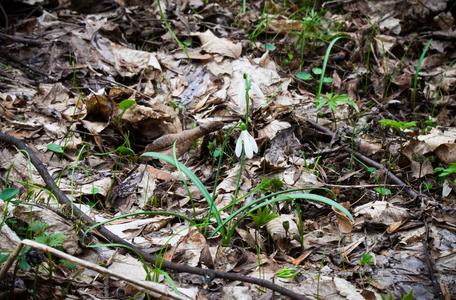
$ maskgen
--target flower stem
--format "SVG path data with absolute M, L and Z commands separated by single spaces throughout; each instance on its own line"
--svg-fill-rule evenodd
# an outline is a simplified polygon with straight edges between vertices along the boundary
M 237 196 L 239 189 L 240 181 L 242 174 L 244 163 L 245 152 L 244 145 L 242 145 L 242 152 L 241 157 L 240 168 L 237 180 L 236 188 L 235 190 L 234 197 L 233 201 L 236 202 L 237 200 Z M 234 204 L 231 208 L 231 215 L 234 211 Z M 231 219 L 228 225 L 228 228 L 231 228 Z

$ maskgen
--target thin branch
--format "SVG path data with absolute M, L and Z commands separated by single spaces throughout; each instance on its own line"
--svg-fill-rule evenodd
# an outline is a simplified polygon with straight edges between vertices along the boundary
M 404 187 L 405 190 L 410 197 L 414 198 L 418 197 L 418 193 L 417 193 L 413 190 L 405 183 L 392 173 L 391 172 L 387 172 L 386 176 L 393 182 L 401 187 Z M 353 149 L 353 153 L 355 157 L 364 163 L 377 169 L 384 169 L 384 166 L 377 162 L 367 157 L 359 152 Z M 324 132 L 329 135 L 334 136 L 334 133 L 330 130 L 323 126 L 310 120 L 306 119 L 307 122 L 320 131 Z
M 49 253 L 55 256 L 72 262 L 76 264 L 95 271 L 99 273 L 111 276 L 120 279 L 148 290 L 163 296 L 169 297 L 171 299 L 186 300 L 190 298 L 178 295 L 171 289 L 165 285 L 158 283 L 150 281 L 139 281 L 120 274 L 98 265 L 75 257 L 51 247 L 31 240 L 26 239 L 21 241 L 21 244 L 35 248 L 44 252 Z

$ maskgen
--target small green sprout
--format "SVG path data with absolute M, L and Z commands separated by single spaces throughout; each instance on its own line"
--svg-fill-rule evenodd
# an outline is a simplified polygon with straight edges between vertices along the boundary
M 359 110 L 358 106 L 354 101 L 350 100 L 349 96 L 345 94 L 341 95 L 336 95 L 332 93 L 329 93 L 322 97 L 321 97 L 314 101 L 316 105 L 316 109 L 319 110 L 325 105 L 327 104 L 333 116 L 334 124 L 335 127 L 337 127 L 336 124 L 335 111 L 337 111 L 337 107 L 339 102 L 351 105 L 357 111 L 355 112 L 359 112 Z
M 401 298 L 401 300 L 413 300 L 413 295 L 412 297 L 413 291 L 413 287 L 408 293 Z M 393 296 L 391 291 L 387 297 L 382 294 L 380 294 L 382 300 L 396 300 Z
M 273 44 L 267 43 L 266 42 L 265 47 L 266 49 L 270 51 L 275 51 L 276 49 L 276 48 Z
M 122 112 L 117 120 L 117 123 L 119 123 L 122 117 L 128 108 L 132 107 L 136 102 L 135 100 L 127 99 L 125 100 L 124 100 L 119 103 L 119 107 L 122 111 Z
M 424 191 L 426 191 L 431 192 L 429 191 L 434 190 L 437 188 L 432 184 L 434 183 L 427 182 L 423 182 L 424 186 L 423 192 Z
M 47 149 L 51 151 L 59 154 L 63 154 L 64 152 L 63 148 L 60 146 L 56 144 L 55 144 L 52 143 L 47 145 Z
M 284 185 L 284 184 L 277 175 L 275 178 L 271 179 L 270 179 L 267 177 L 266 177 L 261 181 L 260 185 L 262 186 L 261 190 L 261 194 L 262 193 L 266 195 L 269 191 L 275 192 L 280 190 Z
M 221 155 L 221 151 L 216 149 L 217 143 L 216 139 L 215 138 L 212 142 L 210 141 L 207 146 L 209 151 L 210 155 L 215 158 Z
M 301 72 L 295 75 L 299 79 L 306 81 L 310 81 L 310 80 L 314 79 L 311 74 L 305 72 Z M 315 75 L 321 75 L 323 70 L 321 68 L 317 68 L 317 67 L 312 69 L 312 73 Z M 332 83 L 333 81 L 334 80 L 330 77 L 324 77 L 323 79 L 323 83 Z
M 260 208 L 258 208 L 257 215 L 253 215 L 252 213 L 248 212 L 247 213 L 252 217 L 256 227 L 259 228 L 260 228 L 265 225 L 272 220 L 277 217 L 278 217 L 278 215 L 274 213 L 269 213 L 269 209 L 268 206 L 265 206 L 263 210 Z
M 285 268 L 280 270 L 279 270 L 275 275 L 280 278 L 293 278 L 302 271 L 297 270 L 293 268 Z
M 391 194 L 391 190 L 387 189 L 388 188 L 379 187 L 377 188 L 374 189 L 374 190 L 379 193 L 382 197 L 383 199 L 383 197 Z
M 417 121 L 406 123 L 402 121 L 396 121 L 389 119 L 384 119 L 379 121 L 380 124 L 384 124 L 382 125 L 381 126 L 383 130 L 387 130 L 391 127 L 395 128 L 399 133 L 401 154 L 403 154 L 404 153 L 403 148 L 402 133 L 403 135 L 404 130 L 411 127 L 415 127 L 417 123 Z
M 341 95 L 335 95 L 332 93 L 328 93 L 322 98 L 315 100 L 317 110 L 321 109 L 325 104 L 328 104 L 328 108 L 332 111 L 337 111 L 338 102 L 344 103 L 353 106 L 356 111 L 359 112 L 359 109 L 357 105 L 354 101 L 350 100 L 349 96 L 345 94 Z
M 368 264 L 369 265 L 374 265 L 374 263 L 375 262 L 371 261 L 373 257 L 373 256 L 369 254 L 364 253 L 363 252 L 362 257 L 360 260 L 361 265 L 364 267 Z

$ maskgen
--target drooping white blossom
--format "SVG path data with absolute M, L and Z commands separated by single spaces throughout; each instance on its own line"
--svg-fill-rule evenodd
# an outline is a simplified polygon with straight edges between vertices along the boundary
M 249 134 L 247 130 L 242 130 L 236 144 L 235 154 L 239 157 L 241 156 L 242 152 L 242 145 L 244 145 L 245 154 L 248 158 L 252 158 L 253 157 L 253 153 L 258 153 L 258 147 L 254 138 Z
M 238 88 L 238 103 L 239 107 L 243 107 L 245 105 L 246 101 L 246 79 L 243 78 L 240 82 Z M 255 83 L 251 82 L 250 85 L 250 90 L 254 90 L 252 91 L 259 97 L 263 99 L 265 99 L 265 97 L 261 90 Z

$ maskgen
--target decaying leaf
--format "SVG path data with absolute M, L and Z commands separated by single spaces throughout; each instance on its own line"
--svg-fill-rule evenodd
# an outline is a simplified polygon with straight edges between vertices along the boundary
M 355 216 L 364 216 L 376 222 L 382 223 L 389 226 L 399 221 L 404 221 L 411 216 L 410 215 L 405 208 L 399 207 L 384 201 L 376 201 L 360 206 L 356 207 L 353 212 Z
M 236 44 L 229 40 L 225 38 L 219 38 L 214 35 L 209 29 L 203 33 L 196 33 L 192 34 L 200 38 L 202 44 L 202 48 L 206 51 L 210 53 L 214 53 L 233 58 L 237 58 L 241 55 L 242 51 L 242 45 L 239 43 Z
M 184 131 L 180 133 L 176 134 L 171 134 L 163 136 L 156 140 L 152 143 L 146 146 L 145 152 L 159 152 L 165 154 L 169 156 L 173 156 L 173 145 L 176 141 L 176 156 L 179 157 L 189 150 L 195 141 L 205 135 L 219 129 L 223 126 L 223 122 L 213 122 L 208 124 L 204 124 L 194 129 Z
M 294 215 L 289 215 L 283 214 L 275 218 L 265 225 L 268 231 L 268 232 L 273 240 L 282 252 L 287 252 L 293 247 L 299 246 L 299 243 L 295 240 L 293 240 L 293 236 L 299 234 L 298 228 L 294 220 Z M 289 226 L 288 232 L 284 228 L 283 222 L 288 222 Z

